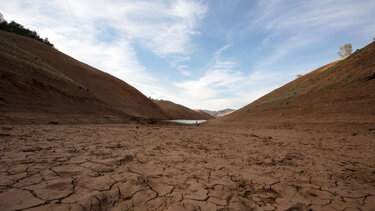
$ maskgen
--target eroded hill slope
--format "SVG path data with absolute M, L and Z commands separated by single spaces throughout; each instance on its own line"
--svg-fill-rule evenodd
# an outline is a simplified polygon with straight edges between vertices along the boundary
M 5 123 L 45 123 L 50 121 L 99 123 L 104 122 L 121 122 L 133 119 L 146 119 L 151 118 L 162 119 L 166 118 L 166 114 L 149 99 L 136 89 L 121 80 L 72 58 L 45 44 L 32 39 L 11 33 L 0 31 L 0 72 L 1 76 L 0 83 L 0 122 Z
M 152 101 L 156 104 L 168 115 L 169 119 L 177 119 L 198 120 L 205 120 L 212 119 L 215 118 L 206 113 L 193 110 L 181 105 L 173 103 L 174 102 L 163 100 L 154 100 Z
M 218 124 L 249 125 L 256 126 L 265 125 L 305 123 L 375 123 L 375 42 L 357 51 L 347 58 L 333 62 L 315 70 L 273 91 L 250 104 L 227 116 L 209 123 L 213 125 Z

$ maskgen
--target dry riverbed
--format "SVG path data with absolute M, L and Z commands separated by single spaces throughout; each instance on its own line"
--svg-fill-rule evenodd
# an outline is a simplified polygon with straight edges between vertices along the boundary
M 55 125 L 33 126 L 2 126 L 0 130 L 0 210 L 17 210 L 21 209 L 36 210 L 216 210 L 290 210 L 375 210 L 375 131 L 370 129 L 365 133 L 352 133 L 316 132 L 276 129 L 255 130 L 244 128 L 220 128 L 196 126 L 152 125 L 129 125 Z

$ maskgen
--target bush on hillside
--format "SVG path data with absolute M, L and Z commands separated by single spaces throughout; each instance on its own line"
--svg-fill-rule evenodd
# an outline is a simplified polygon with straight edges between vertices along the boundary
M 11 32 L 37 40 L 53 47 L 53 44 L 49 42 L 48 38 L 42 39 L 37 33 L 37 32 L 29 30 L 30 29 L 25 28 L 20 24 L 17 23 L 13 21 L 9 23 L 7 21 L 3 20 L 0 23 L 0 30 Z

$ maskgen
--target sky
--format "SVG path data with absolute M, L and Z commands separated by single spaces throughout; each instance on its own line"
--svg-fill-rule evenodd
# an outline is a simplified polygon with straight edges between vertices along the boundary
M 218 110 L 228 108 L 238 109 L 290 81 L 295 79 L 297 74 L 304 74 L 340 58 L 337 54 L 339 47 L 350 42 L 354 50 L 361 48 L 370 43 L 375 36 L 375 0 L 210 0 L 154 0 L 150 1 L 118 0 L 0 0 L 0 11 L 7 21 L 15 21 L 32 30 L 36 30 L 41 37 L 48 37 L 58 50 L 90 65 L 121 79 L 139 90 L 146 96 L 158 99 L 169 100 L 193 109 L 201 109 Z

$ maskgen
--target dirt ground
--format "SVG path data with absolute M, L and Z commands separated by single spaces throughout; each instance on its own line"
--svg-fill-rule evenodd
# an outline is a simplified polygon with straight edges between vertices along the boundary
M 147 125 L 126 124 L 128 125 L 66 125 L 0 126 L 0 210 L 127 210 L 310 210 L 375 210 L 375 128 L 366 128 L 362 131 L 349 130 L 345 132 L 277 129 L 222 128 L 197 126 Z

